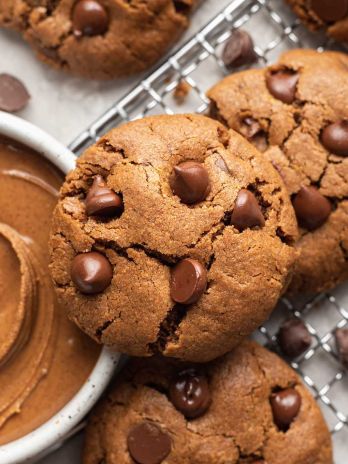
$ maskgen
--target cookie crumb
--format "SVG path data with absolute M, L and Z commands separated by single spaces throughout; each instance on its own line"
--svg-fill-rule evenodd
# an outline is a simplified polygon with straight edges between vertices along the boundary
M 185 103 L 187 97 L 189 93 L 192 88 L 191 86 L 186 80 L 182 79 L 178 83 L 175 89 L 174 88 L 174 93 L 173 95 L 175 100 L 177 104 L 181 105 L 181 104 Z

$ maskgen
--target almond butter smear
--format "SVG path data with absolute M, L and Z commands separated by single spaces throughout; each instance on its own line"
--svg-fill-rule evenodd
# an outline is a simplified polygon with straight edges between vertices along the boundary
M 48 243 L 51 215 L 57 201 L 59 188 L 63 180 L 62 174 L 41 156 L 6 139 L 0 139 L 0 348 L 0 444 L 4 444 L 28 433 L 44 423 L 64 406 L 82 386 L 96 363 L 100 348 L 68 321 L 63 310 L 59 307 L 51 283 L 48 270 Z

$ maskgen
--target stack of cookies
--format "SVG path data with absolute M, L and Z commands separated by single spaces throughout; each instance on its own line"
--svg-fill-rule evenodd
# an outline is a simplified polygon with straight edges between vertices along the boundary
M 87 432 L 84 464 L 236 463 L 283 464 L 328 464 L 332 462 L 331 437 L 314 399 L 307 392 L 297 375 L 274 354 L 245 339 L 269 316 L 284 292 L 303 293 L 327 290 L 348 278 L 348 164 L 348 58 L 341 53 L 295 50 L 284 54 L 277 64 L 265 69 L 244 71 L 231 75 L 207 92 L 211 100 L 210 117 L 196 115 L 152 116 L 126 124 L 109 132 L 83 154 L 63 186 L 53 220 L 51 240 L 51 270 L 56 290 L 71 319 L 93 339 L 134 357 L 91 417 Z M 311 336 L 301 321 L 289 320 L 281 327 L 278 338 L 284 354 L 291 359 L 300 355 L 311 345 Z M 341 354 L 347 353 L 347 337 L 341 332 L 337 338 Z

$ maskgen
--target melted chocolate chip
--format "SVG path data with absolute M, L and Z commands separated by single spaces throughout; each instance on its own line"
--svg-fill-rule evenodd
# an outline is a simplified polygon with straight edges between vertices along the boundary
M 326 222 L 331 212 L 331 205 L 328 199 L 321 194 L 318 189 L 312 186 L 303 186 L 293 199 L 293 206 L 300 226 L 310 231 L 317 229 Z
M 172 298 L 175 302 L 187 305 L 197 302 L 203 294 L 207 285 L 207 272 L 204 266 L 199 261 L 189 258 L 181 260 L 172 270 L 171 275 L 171 282 L 170 289 Z
M 5 74 L 0 74 L 0 110 L 8 112 L 16 112 L 23 109 L 28 103 L 30 96 L 26 88 L 22 82 L 15 77 L 11 75 L 3 73 Z
M 325 128 L 322 133 L 321 138 L 322 143 L 327 150 L 337 155 L 342 156 L 348 156 L 348 120 L 346 119 L 331 124 L 326 127 Z
M 335 332 L 335 339 L 338 355 L 343 366 L 348 369 L 348 328 L 340 328 L 342 329 L 337 329 Z
M 253 41 L 251 37 L 245 30 L 237 29 L 232 32 L 223 49 L 222 58 L 223 62 L 227 69 L 233 69 L 244 65 L 253 63 L 257 61 L 257 56 L 254 50 L 254 46 Z
M 311 9 L 324 21 L 331 22 L 338 21 L 344 18 L 348 13 L 348 0 L 311 0 L 310 5 Z
M 171 437 L 158 426 L 148 421 L 145 421 L 136 425 L 129 431 L 127 440 L 128 450 L 133 460 L 138 464 L 159 464 L 168 456 L 171 451 Z
M 283 353 L 290 358 L 294 358 L 299 356 L 307 350 L 310 346 L 312 342 L 311 336 L 306 326 L 299 318 L 293 318 L 286 321 L 282 324 L 280 328 L 277 336 L 280 347 Z
M 209 175 L 206 169 L 201 163 L 193 161 L 186 161 L 174 167 L 173 173 L 170 179 L 170 183 L 173 193 L 179 197 L 184 204 L 192 204 L 200 202 L 206 198 L 210 191 L 210 184 Z
M 299 77 L 298 74 L 290 70 L 282 69 L 284 70 L 273 71 L 266 73 L 266 84 L 269 91 L 275 98 L 285 103 L 289 104 L 293 103 L 295 98 L 297 85 Z
M 72 16 L 73 29 L 75 37 L 86 36 L 91 36 L 102 35 L 107 31 L 109 23 L 108 14 L 104 6 L 95 0 L 78 0 L 73 9 Z
M 256 227 L 256 226 L 260 227 L 264 226 L 265 222 L 261 209 L 256 198 L 254 194 L 248 190 L 242 189 L 239 193 L 237 197 L 231 217 L 231 224 L 235 226 L 240 232 L 248 228 Z
M 88 193 L 86 199 L 86 211 L 89 216 L 91 215 L 107 217 L 115 215 L 119 215 L 123 208 L 123 202 L 121 197 L 114 192 L 114 191 L 107 187 L 103 179 L 99 174 L 94 179 L 93 184 Z
M 170 399 L 176 409 L 183 413 L 186 418 L 193 419 L 203 415 L 208 409 L 211 403 L 211 396 L 208 383 L 206 377 L 197 373 L 194 369 L 189 369 L 179 373 L 170 386 L 169 393 Z
M 272 394 L 270 401 L 273 414 L 273 418 L 275 423 L 280 430 L 284 431 L 288 430 L 289 427 L 298 414 L 301 406 L 302 401 L 301 397 L 297 391 L 293 388 L 289 388 Z
M 242 121 L 242 123 L 240 131 L 244 136 L 250 140 L 251 139 L 256 135 L 261 132 L 262 132 L 262 128 L 259 122 L 252 117 L 248 116 L 250 117 L 245 117 Z
M 90 252 L 77 255 L 72 262 L 71 275 L 72 280 L 80 292 L 86 294 L 94 294 L 102 292 L 110 285 L 113 275 L 113 270 L 111 264 L 105 256 L 97 252 Z

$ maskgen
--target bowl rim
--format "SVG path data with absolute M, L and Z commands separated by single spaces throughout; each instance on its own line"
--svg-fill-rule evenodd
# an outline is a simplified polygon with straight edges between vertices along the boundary
M 68 434 L 85 416 L 97 401 L 112 378 L 118 364 L 120 354 L 107 347 L 103 347 L 96 364 L 87 380 L 76 394 L 65 406 L 46 422 L 33 431 L 16 440 L 0 446 L 0 464 L 17 464 L 27 462 L 33 462 L 48 453 L 52 447 L 60 445 Z M 0 134 L 24 145 L 34 150 L 46 158 L 65 174 L 75 167 L 76 157 L 70 150 L 40 128 L 16 116 L 0 111 Z

